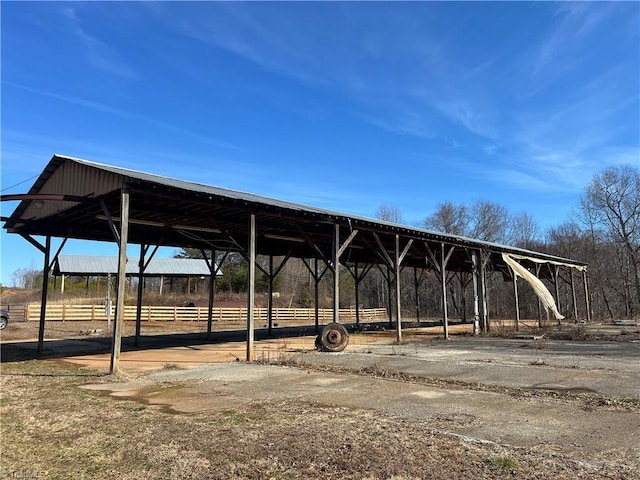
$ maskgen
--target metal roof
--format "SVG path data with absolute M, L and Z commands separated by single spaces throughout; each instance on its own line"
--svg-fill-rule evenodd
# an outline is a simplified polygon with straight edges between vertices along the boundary
M 118 258 L 114 256 L 66 255 L 59 255 L 54 265 L 54 275 L 98 275 L 117 274 L 118 264 Z M 210 271 L 205 259 L 159 258 L 153 257 L 144 271 L 144 276 L 210 276 Z M 127 260 L 126 275 L 139 275 L 139 258 L 130 256 Z M 223 275 L 219 272 L 218 276 Z
M 342 263 L 384 263 L 383 248 L 389 255 L 394 251 L 396 233 L 405 243 L 414 240 L 405 257 L 404 266 L 427 267 L 426 257 L 430 250 L 437 251 L 443 243 L 453 248 L 448 269 L 470 271 L 469 250 L 480 250 L 490 254 L 494 269 L 507 269 L 499 254 L 510 253 L 545 261 L 581 266 L 585 263 L 524 249 L 313 207 L 218 187 L 194 183 L 55 154 L 28 194 L 48 194 L 46 201 L 23 199 L 3 227 L 12 233 L 106 241 L 115 241 L 106 218 L 119 219 L 121 189 L 125 184 L 130 194 L 130 218 L 129 243 L 148 244 L 225 251 L 243 251 L 247 247 L 249 214 L 255 214 L 258 232 L 257 253 L 269 255 L 289 255 L 300 258 L 329 257 L 332 248 L 334 224 L 340 227 L 340 238 L 345 239 L 354 229 L 359 231 L 341 258 Z

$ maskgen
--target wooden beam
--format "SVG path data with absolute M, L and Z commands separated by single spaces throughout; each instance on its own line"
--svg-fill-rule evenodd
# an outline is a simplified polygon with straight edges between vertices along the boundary
M 373 235 L 379 247 L 379 252 L 384 260 L 388 266 L 393 266 L 394 262 L 393 261 L 387 252 L 380 239 L 377 233 L 376 232 L 372 232 Z
M 213 311 L 213 307 L 215 299 L 215 286 L 216 276 L 218 267 L 216 264 L 216 250 L 211 248 L 211 262 L 207 262 L 210 272 L 210 279 L 208 293 L 207 325 L 207 340 L 211 340 L 212 334 Z M 206 261 L 206 256 L 203 251 L 203 255 Z
M 413 243 L 413 239 L 409 239 L 408 243 L 407 244 L 404 248 L 398 259 L 399 261 L 399 265 L 402 263 L 405 257 Z M 399 235 L 396 235 L 396 241 L 399 242 Z
M 340 243 L 340 226 L 335 223 L 334 228 L 333 255 L 332 261 L 333 265 L 334 282 L 333 287 L 333 323 L 339 323 L 339 271 Z
M 120 236 L 114 222 L 110 212 L 107 207 L 106 204 L 102 198 L 100 198 L 99 203 L 102 209 L 109 227 L 116 243 L 120 244 Z
M 256 262 L 256 221 L 255 214 L 251 213 L 249 220 L 248 251 L 249 261 L 247 275 L 247 287 L 248 291 L 247 298 L 247 331 L 246 360 L 251 363 L 254 358 L 254 334 L 255 292 Z
M 145 256 L 150 246 L 144 244 L 140 244 L 140 252 L 138 266 L 139 267 L 138 272 L 137 298 L 136 311 L 136 321 L 134 343 L 136 347 L 140 345 L 141 319 L 142 304 L 143 292 L 143 277 L 146 266 L 145 260 Z
M 585 298 L 586 310 L 587 322 L 591 322 L 592 317 L 591 310 L 591 304 L 589 296 L 588 280 L 587 271 L 583 269 L 582 275 L 583 273 L 583 282 Z
M 479 276 L 480 273 L 478 253 L 475 250 L 471 252 L 472 266 L 473 295 L 474 301 L 474 323 L 473 334 L 477 336 L 480 324 L 479 301 L 479 287 L 480 283 Z
M 396 328 L 396 342 L 400 345 L 402 338 L 401 304 L 401 293 L 400 266 L 402 259 L 411 245 L 412 241 L 411 239 L 402 254 L 400 252 L 400 237 L 398 233 L 395 236 L 394 260 L 395 276 L 395 292 Z
M 573 268 L 569 267 L 570 278 L 570 282 L 572 294 L 572 299 L 574 315 L 574 322 L 577 323 L 578 321 L 578 315 L 577 302 L 575 284 L 574 277 Z
M 44 336 L 46 312 L 48 285 L 50 266 L 50 261 L 51 237 L 47 235 L 44 250 L 43 277 L 43 282 L 41 296 L 41 304 L 39 326 L 37 353 L 42 354 L 44 350 Z
M 21 236 L 40 251 L 43 253 L 47 252 L 46 251 L 46 247 L 41 244 L 35 239 L 30 235 L 26 234 L 20 233 L 20 237 Z
M 420 323 L 420 311 L 419 292 L 419 288 L 420 284 L 417 271 L 417 267 L 413 268 L 415 301 L 416 321 Z M 421 277 L 422 275 L 422 270 L 421 272 Z
M 357 234 L 359 230 L 353 230 L 342 245 L 340 247 L 338 253 L 338 257 L 340 257 L 351 243 L 354 238 Z
M 445 252 L 445 244 L 441 242 L 441 285 L 442 291 L 443 313 L 443 333 L 445 339 L 449 339 L 448 324 L 447 295 L 446 294 L 446 266 L 447 260 Z
M 513 281 L 514 296 L 515 310 L 515 331 L 519 331 L 520 316 L 519 305 L 517 276 L 514 271 L 512 271 Z
M 124 318 L 124 304 L 126 289 L 126 278 L 127 248 L 129 224 L 129 207 L 130 195 L 127 185 L 123 184 L 121 191 L 121 214 L 119 242 L 119 256 L 116 301 L 116 311 L 113 334 L 110 367 L 110 374 L 116 374 L 119 369 L 119 360 L 121 348 L 121 335 Z

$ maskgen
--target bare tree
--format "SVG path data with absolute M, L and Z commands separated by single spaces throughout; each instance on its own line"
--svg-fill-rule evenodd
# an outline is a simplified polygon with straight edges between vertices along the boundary
M 640 168 L 629 165 L 622 165 L 608 168 L 596 175 L 586 188 L 580 202 L 582 213 L 581 217 L 594 238 L 617 252 L 617 257 L 615 262 L 618 266 L 618 273 L 626 283 L 622 290 L 626 292 L 625 302 L 628 306 L 628 316 L 640 311 Z
M 402 215 L 398 207 L 394 205 L 386 203 L 382 203 L 376 210 L 375 214 L 375 218 L 386 221 L 401 224 L 403 223 Z
M 502 243 L 506 243 L 507 239 L 507 232 L 509 221 L 509 212 L 505 206 L 487 200 L 481 199 L 475 201 L 471 208 L 471 216 L 473 223 L 470 233 L 471 237 L 481 240 Z
M 536 220 L 528 213 L 524 211 L 520 212 L 521 213 L 511 215 L 508 224 L 507 243 L 508 243 L 521 248 L 531 248 L 535 243 L 539 241 L 540 233 L 540 227 Z
M 468 227 L 470 223 L 470 213 L 464 204 L 455 205 L 450 201 L 438 204 L 434 213 L 424 219 L 424 224 L 425 228 L 431 229 L 439 232 L 463 236 L 469 234 Z
M 22 268 L 14 271 L 12 275 L 12 282 L 13 286 L 21 288 L 29 289 L 33 289 L 37 287 L 38 280 L 42 273 L 38 270 L 33 268 Z

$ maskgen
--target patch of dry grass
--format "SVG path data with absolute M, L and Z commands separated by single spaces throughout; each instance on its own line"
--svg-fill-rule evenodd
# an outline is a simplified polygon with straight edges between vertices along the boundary
M 77 388 L 83 384 L 114 380 L 91 371 L 47 361 L 31 361 L 2 365 L 2 469 L 4 473 L 42 472 L 46 479 L 97 479 L 108 478 L 137 479 L 366 479 L 497 479 L 512 475 L 525 479 L 562 478 L 631 478 L 632 473 L 623 465 L 582 465 L 571 459 L 543 452 L 479 442 L 434 431 L 428 424 L 384 415 L 370 410 L 351 409 L 301 401 L 267 402 L 256 392 L 256 401 L 248 405 L 221 405 L 218 410 L 195 414 L 175 414 L 159 406 L 149 405 L 130 399 L 118 399 L 93 391 Z

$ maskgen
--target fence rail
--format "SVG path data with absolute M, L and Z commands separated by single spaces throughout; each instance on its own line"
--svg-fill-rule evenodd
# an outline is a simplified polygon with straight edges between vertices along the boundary
M 188 321 L 195 322 L 208 320 L 208 307 L 158 306 L 142 306 L 141 313 L 141 321 Z M 105 305 L 61 305 L 49 304 L 46 309 L 46 321 L 107 321 Z M 273 308 L 273 320 L 282 322 L 301 321 L 312 323 L 315 318 L 315 308 Z M 212 313 L 213 322 L 225 322 L 244 321 L 247 317 L 247 308 L 214 307 Z M 359 309 L 360 320 L 364 322 L 385 320 L 389 318 L 386 308 L 375 308 L 373 309 Z M 29 304 L 26 309 L 25 318 L 29 321 L 38 321 L 40 317 L 40 304 Z M 341 321 L 354 322 L 356 318 L 356 309 L 339 309 L 339 317 Z M 333 320 L 333 309 L 318 309 L 318 317 L 321 322 Z M 125 321 L 135 321 L 137 306 L 125 306 L 124 317 Z M 267 308 L 255 308 L 255 320 L 267 321 Z

